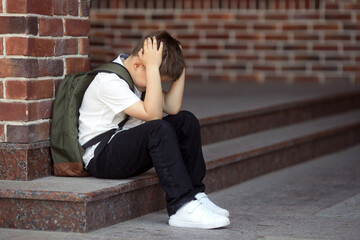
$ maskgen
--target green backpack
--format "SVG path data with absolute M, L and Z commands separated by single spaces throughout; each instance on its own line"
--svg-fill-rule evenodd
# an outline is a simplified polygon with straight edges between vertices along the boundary
M 89 174 L 84 168 L 82 160 L 82 157 L 85 151 L 83 146 L 88 145 L 89 142 L 93 143 L 89 146 L 101 141 L 102 136 L 98 136 L 91 140 L 85 145 L 81 146 L 78 140 L 78 129 L 79 109 L 81 105 L 84 94 L 86 90 L 96 75 L 96 74 L 101 72 L 114 73 L 127 82 L 131 90 L 134 91 L 134 83 L 128 71 L 122 65 L 112 62 L 103 65 L 91 71 L 69 74 L 61 82 L 57 91 L 53 107 L 50 140 L 50 146 L 53 162 L 54 170 L 54 174 L 58 176 L 89 176 Z M 126 118 L 121 124 L 125 124 Z

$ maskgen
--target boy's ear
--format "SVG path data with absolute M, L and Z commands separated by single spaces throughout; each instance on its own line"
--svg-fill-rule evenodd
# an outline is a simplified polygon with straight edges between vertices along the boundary
M 140 58 L 137 58 L 134 63 L 133 66 L 135 71 L 139 70 L 143 65 L 142 60 L 141 62 Z

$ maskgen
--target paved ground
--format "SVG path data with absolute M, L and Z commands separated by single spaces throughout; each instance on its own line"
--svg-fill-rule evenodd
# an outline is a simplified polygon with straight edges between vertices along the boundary
M 227 208 L 231 214 L 231 225 L 223 229 L 211 230 L 199 230 L 175 228 L 167 226 L 168 217 L 165 211 L 156 212 L 136 219 L 85 234 L 0 229 L 0 240 L 11 239 L 19 239 L 23 240 L 32 239 L 42 240 L 47 239 L 129 239 L 133 240 L 154 239 L 158 240 L 179 239 L 213 240 L 217 239 L 266 240 L 290 240 L 331 239 L 358 240 L 360 235 L 360 145 L 323 157 L 269 174 L 257 178 L 218 192 L 210 194 L 210 198 L 218 204 Z

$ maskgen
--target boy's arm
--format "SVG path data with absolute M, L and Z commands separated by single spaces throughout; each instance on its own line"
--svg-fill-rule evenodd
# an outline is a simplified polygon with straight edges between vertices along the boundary
M 181 109 L 183 97 L 185 82 L 185 69 L 184 69 L 180 77 L 180 78 L 175 81 L 173 81 L 170 88 L 168 92 L 163 92 L 163 111 L 168 114 L 174 115 L 178 113 Z
M 160 43 L 159 49 L 157 49 L 157 42 L 155 37 L 153 40 L 149 38 L 144 41 L 144 49 L 139 51 L 139 56 L 143 63 L 145 67 L 147 83 L 146 91 L 147 91 L 144 101 L 140 101 L 132 105 L 123 111 L 131 116 L 141 120 L 148 121 L 162 118 L 163 107 L 162 90 L 160 74 L 159 69 L 162 59 L 163 43 Z

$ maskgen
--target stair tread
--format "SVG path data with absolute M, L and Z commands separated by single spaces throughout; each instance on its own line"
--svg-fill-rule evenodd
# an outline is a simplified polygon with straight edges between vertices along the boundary
M 121 180 L 99 179 L 92 177 L 80 178 L 51 176 L 26 182 L 5 180 L 0 180 L 0 197 L 16 197 L 28 199 L 36 198 L 39 199 L 49 199 L 63 201 L 88 201 L 110 195 L 129 191 L 158 183 L 158 181 L 153 169 L 143 174 L 133 178 Z M 204 157 L 208 163 L 215 162 L 220 159 L 246 152 L 252 152 L 258 149 L 303 137 L 347 125 L 356 124 L 360 122 L 360 110 L 339 114 L 282 127 L 268 130 L 237 138 L 204 146 Z
M 249 152 L 270 145 L 278 144 L 287 140 L 294 139 L 306 135 L 326 130 L 331 128 L 340 127 L 344 125 L 354 124 L 360 122 L 360 109 L 339 114 L 316 119 L 286 126 L 267 130 L 236 138 L 220 142 L 207 145 L 203 147 L 204 157 L 208 163 L 217 159 L 222 158 L 243 152 Z

